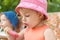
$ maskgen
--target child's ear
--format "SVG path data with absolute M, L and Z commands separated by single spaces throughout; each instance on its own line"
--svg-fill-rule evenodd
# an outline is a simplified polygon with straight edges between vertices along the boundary
M 42 18 L 43 16 L 43 14 L 40 14 L 39 17 Z
M 44 16 L 42 13 L 41 15 L 39 15 L 41 21 L 44 17 Z

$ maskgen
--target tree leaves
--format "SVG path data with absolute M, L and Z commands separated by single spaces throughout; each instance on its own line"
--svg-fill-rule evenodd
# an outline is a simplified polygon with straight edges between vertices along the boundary
M 59 12 L 60 10 L 60 0 L 48 0 L 48 12 Z
M 0 12 L 6 11 L 15 10 L 16 7 L 20 1 L 21 0 L 0 0 Z M 48 0 L 48 12 L 59 12 L 60 10 L 60 0 Z
M 6 11 L 15 10 L 15 9 L 17 5 L 20 1 L 21 0 L 0 0 L 0 12 Z

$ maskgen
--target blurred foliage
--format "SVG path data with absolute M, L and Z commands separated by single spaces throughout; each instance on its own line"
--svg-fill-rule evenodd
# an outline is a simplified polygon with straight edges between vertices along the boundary
M 0 12 L 13 10 L 14 11 L 16 7 L 20 1 L 21 0 L 0 0 Z
M 16 7 L 20 1 L 21 0 L 0 0 L 0 12 L 5 11 L 15 10 Z M 60 11 L 60 0 L 47 0 L 48 2 L 48 12 L 55 12 Z
M 48 0 L 48 12 L 59 12 L 60 10 L 60 0 Z

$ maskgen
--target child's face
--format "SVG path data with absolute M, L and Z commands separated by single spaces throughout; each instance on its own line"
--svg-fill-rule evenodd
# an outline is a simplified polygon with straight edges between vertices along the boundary
M 4 14 L 2 15 L 1 16 L 1 24 L 6 27 L 7 26 L 9 25 L 9 27 L 11 23 L 9 21 Z
M 20 9 L 20 15 L 22 16 L 22 20 L 23 24 L 27 26 L 32 28 L 33 27 L 37 26 L 41 21 L 41 14 L 38 13 L 38 12 L 28 9 Z

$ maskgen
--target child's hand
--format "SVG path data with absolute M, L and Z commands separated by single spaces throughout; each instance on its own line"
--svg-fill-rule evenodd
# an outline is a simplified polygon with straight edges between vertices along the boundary
M 0 23 L 0 28 L 1 26 L 3 30 L 5 27 L 5 26 Z
M 11 30 L 9 30 L 8 34 L 9 34 L 14 37 L 16 38 L 19 37 L 18 33 L 15 32 Z
M 17 33 L 10 28 L 9 27 L 5 27 L 4 30 L 7 35 L 8 33 L 8 36 L 11 36 L 17 38 L 19 36 L 18 33 Z

